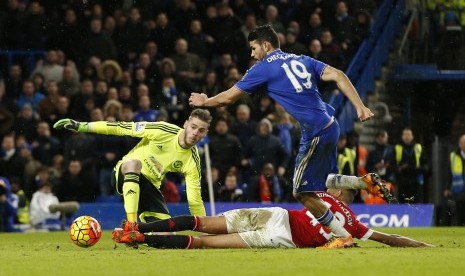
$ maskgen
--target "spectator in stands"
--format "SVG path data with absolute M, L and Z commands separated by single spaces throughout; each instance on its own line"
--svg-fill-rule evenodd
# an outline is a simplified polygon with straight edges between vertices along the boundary
M 330 26 L 331 32 L 334 36 L 335 40 L 338 42 L 344 53 L 345 53 L 352 47 L 351 45 L 353 38 L 353 31 L 356 25 L 356 21 L 354 17 L 350 14 L 347 3 L 343 0 L 344 1 L 337 1 L 334 15 L 333 19 L 327 22 Z
M 322 47 L 321 43 L 319 39 L 314 39 L 310 42 L 309 47 L 309 56 L 320 61 L 325 63 L 332 62 L 331 58 L 328 55 L 328 54 L 322 51 Z
M 355 151 L 356 156 L 355 161 L 356 176 L 362 176 L 368 173 L 366 169 L 367 158 L 368 156 L 368 152 L 367 148 L 359 143 L 359 134 L 354 130 L 348 133 L 347 134 L 347 147 Z
M 57 47 L 65 52 L 70 60 L 78 61 L 78 56 L 81 49 L 80 43 L 75 43 L 82 40 L 83 28 L 78 19 L 76 12 L 73 8 L 67 8 L 64 13 L 64 21 L 62 27 L 58 31 Z
M 100 80 L 106 82 L 108 86 L 117 87 L 121 86 L 122 76 L 122 70 L 120 66 L 117 61 L 111 60 L 106 60 L 100 64 L 97 70 L 97 74 Z
M 239 202 L 244 201 L 245 196 L 240 184 L 239 183 L 236 174 L 231 172 L 226 175 L 224 184 L 219 190 L 218 201 L 223 202 Z
M 53 165 L 53 156 L 57 154 L 61 151 L 61 144 L 59 140 L 55 137 L 51 135 L 50 126 L 46 121 L 39 121 L 37 125 L 37 137 L 31 143 L 33 151 L 33 156 L 44 165 L 49 166 Z
M 388 132 L 380 128 L 375 136 L 375 143 L 374 148 L 368 154 L 366 166 L 367 171 L 376 173 L 383 179 L 388 180 L 392 180 L 392 170 L 390 165 L 393 148 L 388 142 L 389 138 Z
M 451 152 L 449 157 L 450 169 L 450 183 L 444 191 L 444 197 L 449 198 L 455 201 L 455 213 L 456 225 L 461 226 L 465 226 L 465 161 L 465 133 L 459 137 L 458 144 L 458 148 Z
M 197 87 L 200 83 L 204 73 L 205 67 L 204 63 L 197 54 L 192 53 L 188 51 L 188 44 L 186 40 L 182 38 L 176 39 L 175 48 L 175 53 L 171 57 L 176 65 L 176 69 L 178 73 L 181 77 L 186 78 L 190 82 Z
M 171 56 L 173 52 L 173 46 L 175 45 L 175 41 L 178 37 L 177 30 L 171 26 L 169 20 L 168 16 L 166 12 L 160 12 L 156 17 L 156 25 L 155 29 L 151 30 L 149 36 L 149 40 L 155 41 L 161 54 L 165 57 Z
M 33 71 L 31 75 L 35 75 L 33 74 L 38 73 L 43 74 L 45 82 L 52 80 L 58 82 L 62 81 L 63 75 L 63 69 L 64 69 L 63 65 L 58 64 L 58 56 L 57 51 L 53 50 L 51 50 L 47 52 L 47 54 L 46 62 L 45 63 L 42 59 L 38 60 L 35 70 Z
M 69 98 L 70 98 L 79 93 L 80 84 L 79 79 L 80 77 L 78 72 L 75 66 L 70 65 L 66 65 L 63 70 L 63 76 L 62 80 L 58 83 L 60 94 L 61 94 Z
M 37 72 L 37 73 L 32 74 L 31 79 L 33 83 L 34 87 L 34 90 L 43 94 L 45 93 L 45 78 L 42 74 Z
M 17 99 L 20 95 L 22 90 L 22 86 L 25 79 L 23 75 L 23 71 L 22 67 L 18 64 L 13 64 L 9 69 L 8 74 L 5 78 L 5 86 L 6 96 L 11 99 Z
M 351 46 L 349 50 L 349 55 L 350 57 L 354 55 L 358 49 L 360 45 L 369 35 L 372 22 L 372 18 L 370 13 L 368 11 L 364 10 L 359 10 L 356 14 L 355 18 L 356 22 L 352 32 L 352 37 Z
M 321 34 L 323 30 L 320 14 L 316 12 L 310 14 L 308 18 L 307 23 L 302 25 L 302 32 L 300 37 L 305 44 L 308 44 L 315 39 L 319 39 L 321 38 Z
M 289 27 L 286 31 L 286 41 L 285 46 L 281 47 L 283 51 L 298 55 L 307 54 L 307 50 L 305 46 L 297 40 L 297 33 L 294 29 L 290 28 Z
M 393 155 L 390 162 L 395 176 L 395 183 L 397 186 L 398 196 L 399 202 L 404 203 L 406 202 L 423 203 L 424 199 L 424 188 L 425 186 L 424 177 L 427 171 L 427 159 L 424 147 L 420 144 L 415 142 L 412 129 L 408 128 L 404 128 L 402 132 L 401 143 L 395 145 Z
M 230 53 L 225 53 L 221 55 L 219 64 L 215 66 L 214 67 L 218 80 L 219 84 L 224 84 L 224 81 L 227 76 L 229 69 L 236 66 Z
M 271 4 L 266 7 L 265 14 L 264 22 L 263 22 L 259 25 L 270 24 L 276 32 L 281 33 L 285 33 L 286 30 L 283 23 L 280 21 L 279 12 L 276 6 Z
M 212 29 L 212 35 L 215 39 L 216 43 L 217 54 L 230 53 L 235 57 L 243 48 L 236 47 L 236 43 L 233 42 L 235 37 L 231 34 L 234 34 L 236 30 L 239 30 L 242 24 L 240 18 L 235 15 L 232 10 L 227 3 L 219 3 L 216 5 L 217 11 L 217 17 L 213 24 L 215 24 L 214 26 L 210 26 Z M 204 26 L 205 26 L 210 23 L 205 23 Z
M 250 179 L 247 191 L 248 201 L 253 202 L 269 203 L 274 202 L 280 202 L 284 197 L 285 180 L 277 175 L 274 168 L 273 164 L 269 163 L 265 163 L 262 169 L 260 174 L 255 176 Z M 292 190 L 290 194 L 292 197 Z
M 92 57 L 96 57 L 103 61 L 110 59 L 116 59 L 117 57 L 116 47 L 110 37 L 106 36 L 102 31 L 102 23 L 101 19 L 97 18 L 93 18 L 90 22 L 90 32 L 85 39 L 81 40 L 83 41 L 81 48 L 81 62 L 86 62 Z
M 326 55 L 328 56 L 329 60 L 328 64 L 334 67 L 339 69 L 343 69 L 345 62 L 343 51 L 338 43 L 333 37 L 332 32 L 328 29 L 326 28 L 322 30 L 322 31 L 320 39 L 322 46 L 322 52 Z
M 257 135 L 251 137 L 244 151 L 244 159 L 240 162 L 244 166 L 250 166 L 252 175 L 259 174 L 265 163 L 271 163 L 277 170 L 279 176 L 283 176 L 290 156 L 288 156 L 281 141 L 275 136 L 271 134 L 272 130 L 272 124 L 268 119 L 264 118 L 259 122 Z
M 0 137 L 2 137 L 11 131 L 14 125 L 15 119 L 15 113 L 13 113 L 11 106 L 15 106 L 15 104 L 7 98 L 5 96 L 5 92 L 2 80 L 0 77 Z
M 206 92 L 205 93 L 210 96 L 213 96 L 217 94 L 221 91 L 221 88 L 218 82 L 216 71 L 210 70 L 205 73 L 204 83 L 201 86 L 201 90 Z
M 73 96 L 70 100 L 70 110 L 74 117 L 80 120 L 89 119 L 89 111 L 87 107 L 86 109 L 86 104 L 89 100 L 93 100 L 94 96 L 94 89 L 95 91 L 94 85 L 91 79 L 82 79 L 81 84 L 80 93 Z
M 236 109 L 236 119 L 233 125 L 231 133 L 235 135 L 239 140 L 242 149 L 246 149 L 245 148 L 249 139 L 256 134 L 257 126 L 257 122 L 251 118 L 251 111 L 249 106 L 245 104 L 240 104 Z
M 200 20 L 196 19 L 190 22 L 190 26 L 189 31 L 186 36 L 186 39 L 188 43 L 190 52 L 199 56 L 204 64 L 207 64 L 211 59 L 213 51 L 215 45 L 214 42 L 215 42 L 213 37 L 203 32 L 202 28 L 202 24 Z
M 30 212 L 29 217 L 31 226 L 35 229 L 47 228 L 46 224 L 47 220 L 53 220 L 58 222 L 58 220 L 60 217 L 60 212 L 51 213 L 49 206 L 54 204 L 58 204 L 59 202 L 58 198 L 52 193 L 53 184 L 51 182 L 47 182 L 40 186 L 38 190 L 32 195 L 32 197 L 29 209 Z M 59 230 L 58 228 L 54 230 Z
M 103 108 L 103 114 L 104 120 L 113 121 L 120 121 L 121 119 L 122 105 L 118 100 L 112 99 L 108 99 L 110 100 L 107 100 Z
M 176 30 L 178 30 L 180 37 L 186 37 L 188 33 L 191 22 L 200 17 L 197 11 L 195 3 L 190 0 L 182 0 L 177 2 L 177 4 L 173 14 L 177 15 L 173 19 L 173 24 Z
M 220 179 L 224 179 L 227 173 L 232 169 L 236 169 L 239 167 L 242 156 L 242 152 L 240 143 L 236 136 L 230 133 L 229 132 L 229 126 L 226 118 L 217 118 L 215 125 L 215 133 L 211 135 L 210 148 L 210 154 L 212 162 L 219 171 Z
M 21 33 L 24 35 L 22 41 L 22 46 L 26 49 L 45 49 L 47 45 L 49 34 L 51 31 L 51 25 L 49 20 L 45 14 L 41 5 L 39 1 L 30 1 L 28 7 L 28 11 L 22 19 L 21 17 Z
M 36 135 L 35 131 L 36 129 L 37 124 L 39 120 L 38 116 L 34 113 L 32 108 L 30 104 L 26 103 L 22 108 L 15 121 L 14 126 L 14 132 L 18 135 L 24 135 L 28 141 L 30 141 L 34 139 Z
M 128 105 L 132 107 L 133 109 L 137 107 L 137 102 L 133 96 L 132 97 L 132 92 L 129 86 L 125 85 L 124 85 L 119 88 L 119 101 L 124 105 Z
M 19 151 L 23 162 L 22 167 L 21 175 L 23 176 L 23 188 L 29 199 L 31 197 L 33 192 L 36 191 L 37 187 L 35 181 L 36 173 L 41 169 L 42 165 L 38 160 L 33 157 L 32 153 L 33 149 L 31 144 L 25 143 L 17 147 Z
M 264 118 L 266 118 L 270 113 L 271 115 L 274 111 L 274 105 L 273 101 L 269 96 L 265 95 L 261 95 L 258 97 L 258 103 L 254 104 L 254 108 L 252 108 L 252 118 L 257 121 L 259 121 Z
M 158 48 L 158 46 L 155 41 L 147 41 L 145 45 L 145 47 L 144 52 L 148 54 L 151 62 L 152 63 L 159 65 L 163 57 L 159 51 Z
M 55 112 L 56 105 L 59 97 L 60 97 L 57 81 L 53 80 L 50 80 L 46 82 L 46 88 L 45 90 L 46 94 L 45 98 L 40 101 L 38 105 L 38 113 L 42 119 L 47 120 L 49 120 L 50 116 Z
M 18 199 L 16 195 L 11 192 L 11 186 L 9 181 L 7 177 L 0 176 L 0 232 L 18 232 L 19 230 L 15 228 L 14 223 L 15 218 L 17 214 L 18 206 Z
M 83 167 L 81 161 L 77 160 L 71 160 L 68 165 L 66 170 L 62 177 L 60 184 L 57 186 L 57 190 L 56 194 L 60 201 L 67 201 L 90 202 L 94 201 L 98 192 L 98 183 L 93 175 Z
M 338 157 L 337 160 L 338 164 L 339 174 L 348 175 L 356 175 L 355 168 L 355 164 L 356 152 L 352 149 L 348 147 L 347 146 L 347 137 L 345 134 L 341 134 L 338 141 L 337 146 Z
M 38 106 L 40 101 L 44 99 L 45 96 L 42 93 L 35 91 L 33 81 L 28 79 L 24 81 L 22 87 L 22 91 L 16 103 L 19 110 L 21 110 L 25 104 L 30 104 L 33 110 L 34 114 L 38 114 Z
M 138 109 L 135 113 L 133 118 L 135 122 L 146 121 L 151 122 L 155 122 L 159 112 L 158 110 L 151 108 L 151 100 L 149 96 L 145 95 L 144 95 L 139 98 L 139 107 Z
M 96 84 L 94 93 L 93 98 L 96 106 L 102 108 L 104 105 L 107 99 L 108 88 L 108 84 L 104 81 L 103 80 L 99 80 Z

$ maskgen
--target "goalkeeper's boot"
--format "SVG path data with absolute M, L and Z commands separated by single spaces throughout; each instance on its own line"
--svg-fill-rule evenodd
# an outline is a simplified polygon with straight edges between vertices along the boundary
M 317 248 L 326 249 L 339 249 L 353 247 L 355 246 L 351 235 L 347 236 L 349 237 L 333 237 L 324 245 Z
M 136 222 L 130 222 L 126 220 L 125 219 L 122 223 L 121 227 L 123 230 L 128 232 L 133 231 L 139 231 L 138 223 Z
M 141 233 L 137 231 L 126 231 L 123 229 L 119 228 L 115 228 L 112 233 L 112 240 L 118 243 L 123 243 L 127 244 L 131 246 L 136 245 L 139 243 L 144 243 L 145 240 L 145 236 Z

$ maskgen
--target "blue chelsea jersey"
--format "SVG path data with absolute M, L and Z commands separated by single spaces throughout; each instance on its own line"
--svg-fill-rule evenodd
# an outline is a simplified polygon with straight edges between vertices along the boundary
M 236 83 L 236 87 L 245 92 L 251 94 L 255 92 L 259 88 L 265 88 L 269 96 L 284 107 L 288 113 L 292 115 L 300 124 L 302 129 L 302 133 L 305 138 L 310 138 L 314 136 L 329 123 L 331 117 L 328 111 L 331 113 L 335 110 L 326 110 L 332 108 L 323 102 L 321 95 L 317 87 L 317 81 L 320 79 L 326 64 L 304 55 L 296 55 L 283 52 L 279 49 L 272 52 L 267 55 L 248 70 L 242 79 Z

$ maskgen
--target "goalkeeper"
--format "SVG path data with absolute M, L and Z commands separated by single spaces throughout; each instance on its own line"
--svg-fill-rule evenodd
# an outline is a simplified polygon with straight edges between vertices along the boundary
M 105 121 L 89 122 L 78 122 L 71 119 L 61 119 L 53 125 L 54 129 L 66 129 L 78 132 L 138 137 L 143 139 L 118 162 L 114 169 L 114 178 L 117 192 L 124 197 L 124 208 L 129 222 L 137 222 L 137 218 L 144 222 L 170 218 L 169 212 L 160 190 L 161 182 L 167 172 L 174 172 L 181 173 L 185 176 L 188 203 L 191 215 L 205 216 L 205 210 L 201 196 L 201 168 L 199 155 L 196 144 L 207 135 L 210 122 L 212 118 L 208 110 L 194 109 L 184 124 L 183 128 L 164 122 L 109 122 Z

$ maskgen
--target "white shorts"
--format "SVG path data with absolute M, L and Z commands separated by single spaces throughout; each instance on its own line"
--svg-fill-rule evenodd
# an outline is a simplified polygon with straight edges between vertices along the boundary
M 228 233 L 238 233 L 243 240 L 252 248 L 295 248 L 296 246 L 293 242 L 290 228 L 288 211 L 282 208 L 276 207 L 272 207 L 270 208 L 259 208 L 239 209 L 228 211 L 223 214 L 226 219 Z

